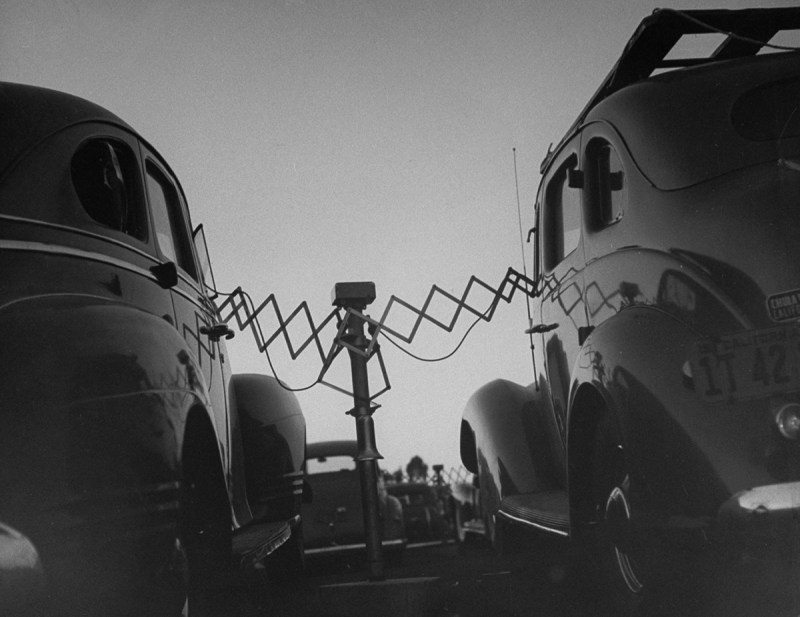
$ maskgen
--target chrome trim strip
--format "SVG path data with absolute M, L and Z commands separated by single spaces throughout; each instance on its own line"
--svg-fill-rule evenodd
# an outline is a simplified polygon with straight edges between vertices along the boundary
M 314 548 L 308 548 L 304 549 L 305 554 L 309 555 L 318 554 L 327 554 L 339 552 L 344 552 L 362 550 L 366 550 L 366 544 L 364 543 L 356 544 L 338 545 Z M 398 539 L 396 540 L 385 540 L 381 543 L 383 548 L 392 548 L 404 546 L 406 545 L 406 541 L 402 539 Z
M 157 256 L 150 252 L 141 249 L 133 245 L 111 237 L 79 228 L 35 219 L 10 215 L 0 214 L 0 220 L 5 219 L 14 222 L 25 223 L 33 225 L 76 234 L 112 244 L 120 248 L 131 251 L 151 261 L 155 264 L 160 264 L 162 263 Z M 186 276 L 182 270 L 178 268 L 178 276 L 185 282 L 191 286 L 203 296 L 201 289 L 201 283 L 191 278 Z M 12 240 L 0 240 L 0 249 L 3 242 L 15 242 Z
M 158 263 L 157 259 L 151 254 L 143 250 L 132 245 L 111 237 L 72 226 L 34 219 L 4 214 L 0 214 L 0 220 L 5 219 L 13 222 L 24 223 L 52 229 L 59 231 L 64 231 L 107 242 L 137 253 Z
M 508 520 L 535 528 L 539 530 L 565 537 L 569 537 L 569 532 L 566 530 L 548 526 L 514 516 L 504 511 L 499 510 L 496 515 Z
M 149 270 L 134 265 L 127 261 L 96 252 L 59 245 L 36 242 L 0 239 L 0 250 L 25 251 L 35 252 L 79 258 L 107 264 L 145 277 L 157 283 L 157 278 Z M 215 305 L 209 301 L 207 307 L 202 301 L 203 295 L 195 281 L 187 277 L 179 267 L 178 275 L 198 296 L 194 297 L 177 286 L 170 289 L 200 307 L 205 311 L 217 310 Z M 156 266 L 162 263 L 151 255 L 121 242 L 101 236 L 96 236 L 101 239 L 119 245 L 127 250 L 131 250 L 146 258 Z
M 156 277 L 148 270 L 133 265 L 128 261 L 123 260 L 100 253 L 71 247 L 40 242 L 0 239 L 0 250 L 28 251 L 82 258 L 102 263 L 107 263 L 145 276 L 156 281 Z M 156 265 L 160 262 L 148 254 L 123 244 L 119 243 L 124 248 L 138 253 Z
M 417 542 L 407 544 L 407 548 L 423 548 L 427 547 L 440 546 L 453 543 L 453 540 L 447 538 L 439 540 L 433 540 Z

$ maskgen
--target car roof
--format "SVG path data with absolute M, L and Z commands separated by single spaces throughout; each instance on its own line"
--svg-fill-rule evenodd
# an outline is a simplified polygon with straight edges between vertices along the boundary
M 683 188 L 730 171 L 780 158 L 779 144 L 785 154 L 800 152 L 800 141 L 795 133 L 780 140 L 753 140 L 742 135 L 733 122 L 732 111 L 743 96 L 764 85 L 800 79 L 800 52 L 769 55 L 658 75 L 620 90 L 599 102 L 586 116 L 583 126 L 599 121 L 610 125 L 621 137 L 639 169 L 653 185 L 666 190 Z M 698 140 L 698 134 L 709 137 Z
M 669 75 L 688 74 L 704 75 L 707 80 L 709 66 L 715 71 L 726 64 L 737 66 L 743 61 L 753 58 L 768 45 L 767 41 L 780 31 L 800 29 L 800 7 L 730 10 L 697 10 L 679 11 L 671 9 L 657 9 L 641 22 L 625 47 L 620 57 L 557 146 L 549 150 L 541 166 L 542 174 L 546 171 L 564 145 L 585 123 L 603 115 L 594 111 L 606 100 L 612 98 L 619 100 L 614 95 L 635 85 L 657 80 L 659 71 L 675 71 Z M 687 58 L 671 58 L 670 54 L 682 38 L 704 33 L 714 33 L 725 36 L 721 43 L 710 53 L 704 56 Z M 793 57 L 798 54 L 788 49 L 758 57 L 762 67 L 777 60 L 776 56 L 789 55 Z M 668 96 L 679 95 L 677 89 L 673 89 Z M 637 115 L 648 112 L 646 108 Z
M 130 126 L 114 114 L 94 103 L 73 95 L 41 87 L 9 82 L 0 82 L 0 143 L 4 144 L 0 151 L 0 174 L 21 155 L 54 133 L 73 124 L 91 121 L 100 121 L 114 124 L 133 132 Z
M 693 10 L 655 9 L 651 15 L 642 20 L 615 65 L 606 77 L 579 117 L 583 117 L 602 100 L 620 89 L 649 77 L 659 70 L 691 67 L 727 61 L 736 58 L 752 57 L 761 51 L 777 32 L 800 28 L 800 7 L 781 8 L 728 10 Z M 725 35 L 725 39 L 709 54 L 688 58 L 668 58 L 670 53 L 684 36 L 690 36 L 710 32 Z
M 358 449 L 357 442 L 353 440 L 330 440 L 332 441 L 317 442 L 308 444 L 306 448 L 306 459 L 313 459 L 321 457 L 340 456 L 349 456 L 353 458 L 357 457 Z

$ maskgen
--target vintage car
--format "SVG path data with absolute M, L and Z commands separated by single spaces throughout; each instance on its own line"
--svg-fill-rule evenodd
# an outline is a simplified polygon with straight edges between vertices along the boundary
M 479 476 L 481 506 L 489 537 L 500 547 L 510 534 L 537 530 L 570 538 L 600 565 L 609 597 L 627 613 L 643 610 L 678 582 L 671 574 L 687 578 L 706 558 L 746 579 L 767 578 L 770 589 L 797 590 L 800 502 L 800 149 L 800 52 L 763 47 L 781 29 L 800 29 L 800 8 L 729 11 L 656 11 L 642 22 L 618 62 L 562 140 L 546 154 L 537 198 L 530 343 L 534 347 L 535 381 L 526 387 L 500 379 L 481 388 L 469 399 L 461 423 L 461 454 L 464 465 Z M 686 58 L 667 55 L 682 36 L 714 31 L 721 41 L 710 55 Z
M 302 512 L 305 554 L 311 556 L 365 552 L 366 541 L 360 479 L 355 459 L 358 453 L 357 441 L 340 440 L 311 443 L 307 445 L 305 478 L 310 496 L 303 505 Z M 393 561 L 400 560 L 406 544 L 402 506 L 398 500 L 387 493 L 382 478 L 378 478 L 380 527 L 384 557 Z
M 235 567 L 274 558 L 294 562 L 303 546 L 289 539 L 300 514 L 306 424 L 295 396 L 264 375 L 233 375 L 224 340 L 234 334 L 219 318 L 202 227 L 192 232 L 184 192 L 166 161 L 124 121 L 95 104 L 67 94 L 28 85 L 2 83 L 0 87 L 0 367 L 0 614 L 159 615 L 201 610 L 221 576 Z
M 471 481 L 458 480 L 451 484 L 450 505 L 450 516 L 454 538 L 457 542 L 462 543 L 479 538 L 484 538 L 486 528 L 480 505 L 480 491 L 476 475 L 470 474 L 472 477 Z
M 449 501 L 448 496 L 442 495 L 439 489 L 424 482 L 405 482 L 393 484 L 385 484 L 388 494 L 398 499 L 402 507 L 406 536 L 409 543 L 440 542 L 448 540 L 451 534 L 450 515 Z

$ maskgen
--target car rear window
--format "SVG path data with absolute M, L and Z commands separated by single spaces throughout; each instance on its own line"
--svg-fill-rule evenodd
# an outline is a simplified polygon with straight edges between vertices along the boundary
M 139 183 L 138 168 L 134 154 L 127 145 L 115 140 L 100 138 L 87 140 L 77 149 L 71 160 L 71 176 L 74 189 L 86 213 L 96 222 L 110 229 L 121 232 L 141 240 L 147 240 L 147 231 L 144 205 L 138 194 Z
M 343 471 L 356 471 L 356 464 L 352 456 L 334 455 L 332 456 L 323 456 L 315 458 L 311 458 L 306 461 L 306 471 L 309 475 L 325 473 L 329 473 Z
M 736 131 L 744 138 L 755 141 L 768 141 L 800 136 L 800 78 L 791 78 L 762 85 L 743 94 L 733 105 L 731 116 L 732 123 Z

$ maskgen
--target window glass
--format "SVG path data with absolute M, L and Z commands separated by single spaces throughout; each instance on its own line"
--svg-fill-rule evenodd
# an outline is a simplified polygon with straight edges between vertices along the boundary
M 587 147 L 587 163 L 586 167 L 587 177 L 587 193 L 591 204 L 592 218 L 599 226 L 604 226 L 614 222 L 622 216 L 626 194 L 625 185 L 625 177 L 620 158 L 612 146 L 607 142 L 601 139 L 594 139 Z
M 545 236 L 544 241 L 545 269 L 551 269 L 577 248 L 580 238 L 580 209 L 581 197 L 580 190 L 569 186 L 569 170 L 575 167 L 573 161 L 560 169 L 549 183 L 545 201 Z
M 310 475 L 323 473 L 327 473 L 343 471 L 356 471 L 356 463 L 352 456 L 338 455 L 325 457 L 325 456 L 312 459 L 307 459 L 306 464 L 306 473 Z
M 147 191 L 153 217 L 157 245 L 161 253 L 167 260 L 172 261 L 196 278 L 196 273 L 190 247 L 190 242 L 183 218 L 180 199 L 176 188 L 156 166 L 148 161 L 146 179 Z
M 207 246 L 203 225 L 201 224 L 196 229 L 193 234 L 195 250 L 200 266 L 200 272 L 202 279 L 210 296 L 214 297 L 217 295 L 216 286 Z
M 143 241 L 147 239 L 147 230 L 144 205 L 140 196 L 138 167 L 135 156 L 130 148 L 120 141 L 103 138 L 86 141 L 78 148 L 72 158 L 70 168 L 72 184 L 82 206 L 91 219 L 106 227 L 129 235 Z

